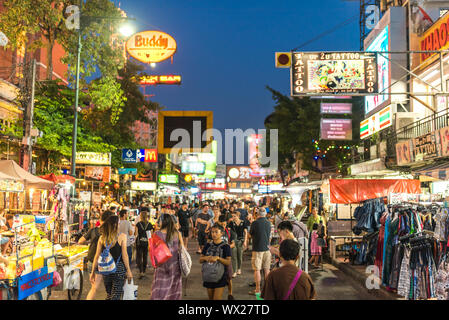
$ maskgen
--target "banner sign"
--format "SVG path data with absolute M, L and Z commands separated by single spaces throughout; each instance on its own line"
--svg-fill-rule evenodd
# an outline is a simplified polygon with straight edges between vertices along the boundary
M 163 175 L 159 175 L 159 183 L 165 183 L 178 184 L 179 180 L 179 179 L 178 175 L 161 174 Z
M 154 191 L 157 189 L 157 185 L 156 182 L 142 182 L 134 181 L 132 182 L 131 183 L 131 190 L 146 191 Z
M 321 111 L 321 114 L 352 114 L 352 103 L 321 103 L 320 107 Z
M 291 96 L 303 96 L 309 94 L 325 93 L 328 94 L 351 93 L 374 93 L 378 92 L 377 76 L 377 57 L 375 53 L 369 52 L 294 52 L 292 57 L 291 78 Z
M 101 204 L 101 193 L 99 192 L 93 192 L 92 195 L 92 203 L 93 205 L 97 205 L 100 206 Z
M 76 152 L 76 164 L 82 164 L 103 165 L 111 165 L 111 153 L 107 153 L 85 152 Z
M 222 184 L 216 183 L 200 183 L 200 188 L 203 190 L 212 190 L 225 191 L 227 187 L 226 183 Z
M 352 119 L 321 119 L 321 123 L 320 138 L 323 140 L 352 140 Z
M 157 149 L 140 149 L 136 150 L 138 162 L 141 162 L 154 163 L 158 161 L 158 153 Z
M 131 174 L 132 175 L 137 175 L 137 168 L 120 168 L 118 169 L 119 175 Z
M 156 177 L 157 175 L 156 170 L 152 169 L 149 169 L 144 172 L 145 173 L 140 173 L 135 176 L 133 176 L 133 180 L 136 181 L 145 181 L 156 182 Z
M 0 180 L 0 192 L 22 192 L 24 189 L 24 185 L 23 183 L 19 181 L 7 180 Z
M 447 11 L 443 16 L 439 18 L 435 24 L 434 24 L 428 29 L 426 31 L 419 40 L 420 44 L 420 51 L 438 51 L 447 50 L 449 47 L 449 40 L 447 36 L 448 32 L 449 13 Z M 438 55 L 438 53 L 432 52 L 426 53 L 424 52 L 420 54 L 421 59 L 421 63 L 426 62 L 422 67 L 423 68 L 433 61 Z M 429 58 L 434 57 L 431 59 Z
M 416 138 L 397 143 L 396 146 L 397 165 L 404 165 L 429 159 L 449 156 L 449 126 L 444 128 L 440 129 Z
M 125 163 L 136 163 L 137 161 L 137 150 L 127 149 L 122 149 L 122 162 Z
M 91 200 L 91 192 L 89 191 L 81 191 L 79 192 L 79 196 L 78 198 L 83 201 L 88 202 L 92 201 Z
M 184 161 L 183 161 L 182 160 L 181 168 L 181 172 L 184 173 L 196 174 L 200 174 L 200 175 L 205 173 L 206 166 L 205 162 Z
M 18 299 L 22 300 L 35 293 L 53 284 L 53 273 L 48 273 L 47 266 L 43 268 L 39 269 L 25 275 L 19 277 L 18 286 Z
M 391 126 L 393 123 L 393 115 L 392 111 L 391 106 L 389 106 L 374 114 L 360 123 L 360 139 L 364 139 L 379 131 Z
M 251 179 L 251 169 L 250 167 L 242 166 L 227 166 L 227 175 L 230 179 L 230 181 L 250 181 Z
M 100 167 L 86 166 L 85 171 L 85 178 L 88 178 L 105 182 L 110 182 L 111 176 L 111 167 Z

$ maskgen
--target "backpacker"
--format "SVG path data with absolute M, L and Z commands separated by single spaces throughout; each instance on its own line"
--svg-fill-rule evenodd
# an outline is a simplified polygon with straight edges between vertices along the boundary
M 202 277 L 204 282 L 209 282 L 216 283 L 220 281 L 224 274 L 225 270 L 225 266 L 218 261 L 211 263 L 207 262 L 203 263 L 202 268 Z M 215 244 L 211 243 L 206 253 L 206 256 L 217 256 L 221 257 L 222 248 L 226 243 L 222 242 L 220 245 L 216 246 Z
M 114 259 L 110 253 L 110 249 L 112 245 L 112 243 L 109 245 L 105 244 L 105 248 L 100 255 L 98 259 L 98 272 L 102 275 L 108 275 L 116 272 L 116 264 L 114 260 Z M 118 259 L 117 263 L 120 261 L 121 253 Z
M 148 247 L 148 238 L 146 237 L 146 231 L 150 223 L 148 222 L 144 229 L 143 230 L 143 234 L 145 234 L 145 236 L 139 237 L 140 232 L 138 232 L 137 245 L 142 246 Z M 143 227 L 143 223 L 141 222 L 140 221 L 137 225 L 139 229 L 139 225 L 142 229 Z

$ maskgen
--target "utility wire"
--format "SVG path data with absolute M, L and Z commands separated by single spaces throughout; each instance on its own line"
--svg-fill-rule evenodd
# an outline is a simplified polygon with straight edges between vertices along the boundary
M 359 14 L 355 14 L 357 15 L 352 16 L 346 20 L 339 24 L 322 33 L 311 39 L 303 43 L 297 47 L 291 50 L 291 51 L 295 51 L 319 39 L 334 32 L 339 29 L 351 23 L 352 22 L 354 22 L 354 19 L 359 16 Z

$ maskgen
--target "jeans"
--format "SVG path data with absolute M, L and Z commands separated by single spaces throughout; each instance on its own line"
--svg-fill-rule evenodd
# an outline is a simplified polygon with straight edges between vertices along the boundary
M 235 241 L 235 246 L 236 247 L 232 248 L 232 257 L 231 259 L 232 265 L 234 272 L 241 269 L 243 252 L 243 240 L 239 240 Z
M 140 273 L 145 273 L 148 262 L 148 246 L 146 245 L 137 245 L 136 250 L 136 262 L 139 269 Z

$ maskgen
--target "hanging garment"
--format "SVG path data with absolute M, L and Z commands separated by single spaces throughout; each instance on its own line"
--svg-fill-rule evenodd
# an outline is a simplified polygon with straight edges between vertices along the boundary
M 411 279 L 410 260 L 410 248 L 406 246 L 404 246 L 404 252 L 401 264 L 401 266 L 398 283 L 397 294 L 407 298 L 409 297 Z
M 394 253 L 392 263 L 392 269 L 390 278 L 389 287 L 392 289 L 397 289 L 398 287 L 399 278 L 402 259 L 403 257 L 403 245 L 399 244 L 396 244 L 394 248 Z
M 383 271 L 383 275 L 382 279 L 384 286 L 388 286 L 389 284 L 392 267 L 392 262 L 394 250 L 393 245 L 394 247 L 395 230 L 397 234 L 398 223 L 399 225 L 399 220 L 400 219 L 396 218 L 389 224 L 388 229 L 388 235 L 386 243 L 385 257 Z
M 379 232 L 377 244 L 377 248 L 376 253 L 375 262 L 374 264 L 378 267 L 380 275 L 381 278 L 382 276 L 383 257 L 384 251 L 384 241 L 385 229 L 385 225 L 388 215 L 388 213 L 384 213 L 380 221 L 381 225 Z

